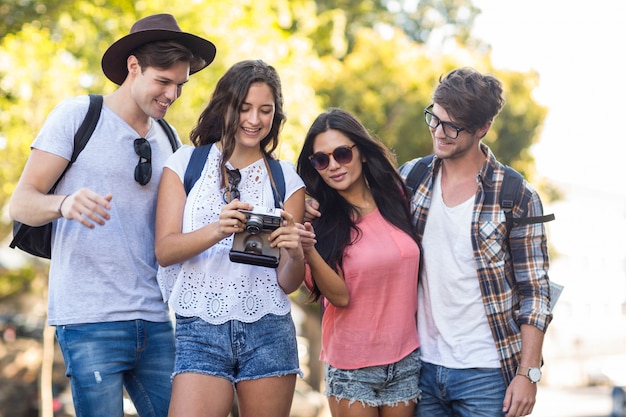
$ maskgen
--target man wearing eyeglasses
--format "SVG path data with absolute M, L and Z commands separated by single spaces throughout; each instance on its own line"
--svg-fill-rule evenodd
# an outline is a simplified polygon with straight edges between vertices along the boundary
M 87 96 L 66 99 L 51 112 L 32 145 L 32 150 L 10 203 L 10 214 L 13 219 L 29 225 L 39 225 L 54 221 L 49 281 L 49 324 L 56 327 L 58 340 L 64 356 L 77 416 L 109 416 L 122 415 L 123 386 L 129 394 L 140 416 L 166 416 L 171 392 L 170 376 L 173 370 L 174 342 L 172 326 L 156 280 L 157 263 L 154 251 L 154 230 L 157 190 L 164 162 L 173 150 L 164 128 L 158 123 L 179 96 L 190 75 L 203 69 L 213 61 L 217 49 L 211 42 L 181 30 L 174 17 L 168 14 L 157 14 L 137 21 L 128 34 L 111 45 L 103 55 L 102 66 L 105 75 L 120 88 L 104 97 L 104 104 L 95 129 L 84 149 L 62 178 L 53 194 L 47 194 L 71 160 L 76 130 L 86 116 L 89 100 Z
M 499 205 L 504 167 L 482 141 L 504 103 L 501 81 L 490 75 L 484 75 L 468 68 L 460 68 L 442 77 L 433 95 L 433 103 L 423 112 L 433 140 L 434 157 L 413 196 L 416 223 L 423 250 L 423 258 L 418 295 L 418 323 L 423 365 L 420 378 L 421 399 L 416 412 L 417 417 L 461 416 L 465 417 L 524 416 L 532 413 L 541 374 L 543 334 L 552 318 L 550 303 L 546 233 L 542 223 L 513 227 L 507 239 L 505 217 Z M 520 205 L 514 208 L 515 217 L 542 216 L 542 204 L 536 191 L 524 180 Z M 402 165 L 401 173 L 406 177 L 419 158 Z

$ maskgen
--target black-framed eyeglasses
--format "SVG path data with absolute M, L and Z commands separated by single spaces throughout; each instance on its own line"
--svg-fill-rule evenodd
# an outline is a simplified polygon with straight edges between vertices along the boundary
M 240 193 L 237 187 L 241 181 L 241 174 L 239 169 L 231 169 L 226 168 L 226 174 L 228 182 L 228 186 L 223 195 L 223 201 L 227 204 L 232 200 L 240 198 Z
M 139 158 L 134 174 L 135 181 L 137 181 L 141 186 L 148 184 L 151 178 L 152 173 L 151 156 L 151 147 L 149 142 L 144 138 L 137 138 L 134 142 L 134 149 Z
M 450 122 L 446 122 L 442 121 L 435 115 L 431 111 L 434 105 L 433 103 L 424 109 L 425 122 L 430 128 L 434 130 L 440 125 L 441 125 L 445 136 L 451 139 L 457 139 L 460 132 L 466 130 L 465 128 L 460 128 Z
M 346 164 L 351 162 L 353 157 L 353 153 L 352 149 L 357 145 L 353 144 L 352 146 L 340 146 L 335 149 L 330 153 L 317 152 L 313 154 L 308 157 L 313 167 L 317 170 L 324 170 L 329 166 L 330 162 L 330 156 L 332 156 L 337 163 L 342 164 Z

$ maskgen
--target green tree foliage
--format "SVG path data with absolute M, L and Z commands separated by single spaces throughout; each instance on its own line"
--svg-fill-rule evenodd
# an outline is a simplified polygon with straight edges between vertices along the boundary
M 25 23 L 34 23 L 41 27 L 50 27 L 58 17 L 57 9 L 64 0 L 31 1 L 29 0 L 4 0 L 0 6 L 0 40 L 7 34 L 19 32 Z
M 498 71 L 496 75 L 504 83 L 506 102 L 500 114 L 495 120 L 493 129 L 486 136 L 485 141 L 503 162 L 512 166 L 532 179 L 534 172 L 534 159 L 530 151 L 530 147 L 537 142 L 541 132 L 542 122 L 547 115 L 547 109 L 533 101 L 531 94 L 538 84 L 539 80 L 538 74 L 533 72 L 524 74 L 510 71 Z
M 317 0 L 316 2 L 320 15 L 331 14 L 336 16 L 336 12 L 341 11 L 345 21 L 350 23 L 346 26 L 345 35 L 348 45 L 347 52 L 351 52 L 356 42 L 360 30 L 373 28 L 390 27 L 400 29 L 413 41 L 424 44 L 428 41 L 433 33 L 439 32 L 443 39 L 455 39 L 462 44 L 466 44 L 471 40 L 470 33 L 479 10 L 469 2 L 461 0 L 423 0 L 419 1 L 395 0 L 369 0 L 363 1 L 341 0 Z
M 167 116 L 185 142 L 200 112 L 209 99 L 216 81 L 231 64 L 242 59 L 262 59 L 276 67 L 282 77 L 287 115 L 279 157 L 295 161 L 308 126 L 319 112 L 331 106 L 340 107 L 355 113 L 371 131 L 395 151 L 399 163 L 431 151 L 430 135 L 423 121 L 423 111 L 440 76 L 456 66 L 468 65 L 494 72 L 505 82 L 507 103 L 486 140 L 502 160 L 532 175 L 532 159 L 528 148 L 537 141 L 546 112 L 530 95 L 537 84 L 537 75 L 493 70 L 488 49 L 468 36 L 477 11 L 470 3 L 457 0 L 425 0 L 414 2 L 399 0 L 372 0 L 357 2 L 338 0 L 227 0 L 221 1 L 157 0 L 149 1 L 111 0 L 54 0 L 50 1 L 6 0 L 0 7 L 0 151 L 0 207 L 5 207 L 18 179 L 29 152 L 29 147 L 50 110 L 64 98 L 91 92 L 110 93 L 116 86 L 103 76 L 100 66 L 101 53 L 114 41 L 125 35 L 134 21 L 146 15 L 165 11 L 174 13 L 183 29 L 211 39 L 217 46 L 217 58 L 209 68 L 193 76 Z M 0 236 L 8 235 L 11 224 L 5 216 L 0 223 Z M 443 53 L 443 41 L 457 45 L 453 53 Z

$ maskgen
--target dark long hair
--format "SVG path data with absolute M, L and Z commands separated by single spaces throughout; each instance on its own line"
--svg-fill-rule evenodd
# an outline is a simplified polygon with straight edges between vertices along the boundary
M 305 183 L 307 193 L 319 202 L 322 216 L 313 222 L 317 241 L 316 248 L 324 260 L 337 272 L 342 268 L 344 250 L 352 243 L 351 230 L 357 231 L 357 239 L 360 233 L 358 226 L 360 215 L 358 208 L 349 203 L 333 188 L 327 185 L 315 168 L 311 164 L 308 158 L 313 152 L 314 141 L 318 135 L 331 129 L 339 131 L 355 143 L 361 157 L 365 159 L 362 172 L 371 190 L 374 199 L 382 216 L 390 223 L 406 233 L 417 242 L 417 236 L 413 225 L 409 199 L 409 192 L 396 169 L 395 158 L 388 148 L 372 136 L 357 118 L 345 110 L 332 108 L 316 117 L 307 134 L 297 164 L 297 171 Z M 314 285 L 312 297 L 316 301 L 320 296 L 320 290 Z
M 275 110 L 272 127 L 267 136 L 261 140 L 260 147 L 268 157 L 277 148 L 279 133 L 286 118 L 283 108 L 283 98 L 280 78 L 275 68 L 260 60 L 246 60 L 235 64 L 219 79 L 210 101 L 199 117 L 197 124 L 190 133 L 190 140 L 196 146 L 204 145 L 222 140 L 222 157 L 221 166 L 223 167 L 232 155 L 235 145 L 235 134 L 238 129 L 240 110 L 252 83 L 261 82 L 268 85 L 274 96 Z

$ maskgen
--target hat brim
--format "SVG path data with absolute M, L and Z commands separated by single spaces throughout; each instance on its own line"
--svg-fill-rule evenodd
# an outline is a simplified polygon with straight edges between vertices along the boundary
M 192 34 L 178 31 L 160 30 L 147 30 L 129 34 L 112 44 L 103 55 L 101 64 L 103 72 L 110 80 L 116 84 L 121 85 L 126 78 L 128 73 L 126 64 L 126 60 L 133 50 L 142 45 L 150 42 L 166 40 L 177 41 L 188 48 L 197 56 L 201 58 L 205 61 L 204 66 L 189 73 L 192 74 L 205 68 L 214 60 L 216 53 L 216 47 L 212 42 Z

